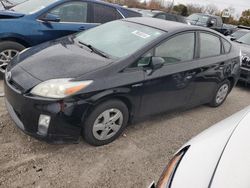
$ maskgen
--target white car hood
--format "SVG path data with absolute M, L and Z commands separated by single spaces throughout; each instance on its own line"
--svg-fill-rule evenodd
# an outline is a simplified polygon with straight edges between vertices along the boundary
M 234 137 L 234 131 L 241 127 L 241 124 L 245 121 L 241 121 L 248 116 L 248 121 L 250 121 L 248 113 L 250 113 L 250 107 L 245 109 L 226 119 L 212 127 L 206 130 L 194 138 L 182 147 L 191 145 L 186 153 L 178 167 L 173 179 L 171 188 L 181 188 L 185 187 L 196 188 L 204 188 L 209 187 L 212 178 L 220 158 L 231 136 Z M 221 163 L 217 172 L 216 173 L 221 181 L 220 180 L 221 184 L 218 185 L 214 183 L 213 188 L 229 187 L 228 186 L 221 185 L 227 181 L 230 181 L 230 179 L 223 176 L 224 171 L 223 167 L 225 166 Z M 234 150 L 228 149 L 223 157 L 228 158 L 228 163 L 235 163 L 235 164 L 240 161 L 236 158 L 242 154 L 237 153 L 236 148 Z M 227 173 L 233 172 L 231 164 L 230 164 L 227 170 L 230 169 Z M 235 139 L 239 137 L 236 132 Z M 248 154 L 248 162 L 250 162 L 250 158 Z M 250 136 L 248 142 L 250 145 Z M 246 142 L 242 145 L 246 146 Z M 233 186 L 234 188 L 240 186 Z M 221 164 L 221 170 L 219 169 Z M 220 179 L 221 178 L 226 178 L 224 179 Z
M 230 188 L 250 188 L 250 113 L 248 113 L 246 117 L 242 120 L 237 128 L 234 132 L 227 145 L 220 160 L 213 179 L 211 188 L 219 188 L 223 187 Z

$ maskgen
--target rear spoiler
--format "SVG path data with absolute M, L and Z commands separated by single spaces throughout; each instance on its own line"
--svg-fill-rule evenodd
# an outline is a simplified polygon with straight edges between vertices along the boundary
M 250 30 L 250 27 L 241 25 L 239 25 L 238 28 L 241 29 L 245 29 Z

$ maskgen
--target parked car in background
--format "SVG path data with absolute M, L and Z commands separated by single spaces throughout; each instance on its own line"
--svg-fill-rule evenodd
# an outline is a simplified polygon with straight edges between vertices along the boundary
M 237 40 L 245 35 L 245 34 L 250 33 L 250 28 L 248 29 L 240 27 L 238 27 L 238 29 L 230 35 L 228 36 L 231 41 L 233 41 Z
M 146 17 L 158 18 L 160 19 L 172 21 L 183 23 L 186 23 L 187 24 L 186 18 L 180 15 L 173 14 L 171 13 L 167 13 L 163 11 L 155 10 L 138 9 L 132 9 L 135 10 L 141 14 L 141 16 Z
M 156 188 L 180 188 L 187 187 L 200 188 L 204 187 L 217 188 L 248 188 L 250 184 L 249 175 L 250 153 L 248 148 L 250 148 L 250 128 L 249 124 L 250 120 L 250 107 L 247 108 L 224 120 L 195 137 L 181 148 L 170 161 L 160 178 L 157 184 Z M 152 183 L 151 188 L 156 187 Z
M 118 5 L 102 2 L 104 1 L 92 0 L 91 1 L 85 0 L 29 0 L 14 7 L 9 11 L 0 11 L 0 69 L 4 70 L 6 66 L 9 62 L 16 54 L 24 49 L 41 43 L 47 41 L 62 37 L 73 33 L 86 30 L 110 21 L 128 17 L 141 16 L 136 12 Z
M 221 33 L 226 36 L 231 34 L 231 30 L 226 27 L 224 27 L 223 22 L 221 17 L 213 15 L 206 14 L 200 13 L 197 13 L 193 14 L 188 17 L 187 16 L 187 20 L 190 24 L 195 25 L 206 27 L 210 28 Z
M 23 2 L 27 0 L 0 0 L 0 10 L 4 10 L 9 9 L 13 7 L 18 4 L 22 3 Z
M 244 82 L 248 84 L 249 82 L 250 84 L 250 32 L 249 32 L 243 36 L 235 41 L 235 46 L 236 44 L 237 48 L 241 50 L 242 62 L 241 68 L 241 72 L 240 79 L 239 80 Z
M 10 62 L 5 75 L 5 84 L 6 105 L 10 115 L 20 129 L 32 136 L 51 142 L 73 141 L 77 142 L 81 133 L 89 144 L 97 146 L 107 144 L 115 140 L 124 130 L 128 122 L 134 119 L 174 110 L 188 108 L 207 103 L 214 107 L 222 105 L 239 78 L 240 62 L 239 53 L 226 38 L 210 29 L 158 19 L 145 18 L 132 18 L 110 22 L 78 34 L 42 44 L 23 52 Z

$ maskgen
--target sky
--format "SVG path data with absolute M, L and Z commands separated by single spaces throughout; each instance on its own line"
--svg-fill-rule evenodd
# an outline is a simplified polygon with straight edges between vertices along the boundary
M 217 6 L 220 10 L 230 7 L 234 7 L 235 11 L 235 16 L 240 16 L 243 10 L 250 9 L 250 1 L 248 0 L 175 0 L 175 4 L 181 3 L 184 4 L 203 4 L 201 5 L 213 4 Z

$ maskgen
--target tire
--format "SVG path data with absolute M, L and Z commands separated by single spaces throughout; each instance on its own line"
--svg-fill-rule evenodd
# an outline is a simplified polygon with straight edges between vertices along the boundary
M 2 58 L 1 53 L 5 51 L 6 50 L 12 50 L 14 53 L 14 51 L 18 53 L 19 52 L 25 49 L 25 46 L 24 46 L 19 43 L 12 41 L 3 41 L 1 42 L 0 43 L 0 59 Z M 0 62 L 0 66 L 3 65 L 3 62 Z M 3 73 L 1 73 L 1 78 L 3 75 Z M 4 69 L 5 67 L 6 66 L 2 67 Z M 13 53 L 12 53 L 13 55 L 15 54 Z
M 218 88 L 217 88 L 212 100 L 209 105 L 212 107 L 218 107 L 222 105 L 225 101 L 227 97 L 231 90 L 231 84 L 229 80 L 226 80 L 224 81 L 220 84 L 219 84 Z M 221 93 L 221 97 L 219 97 L 220 94 L 218 93 Z M 224 89 L 224 93 L 223 91 Z
M 82 133 L 83 137 L 88 144 L 95 146 L 100 146 L 108 144 L 112 142 L 122 134 L 127 125 L 129 117 L 129 114 L 127 106 L 121 101 L 119 100 L 109 100 L 98 105 L 89 113 L 83 126 L 83 130 Z M 117 116 L 118 117 L 120 118 L 116 120 Z

